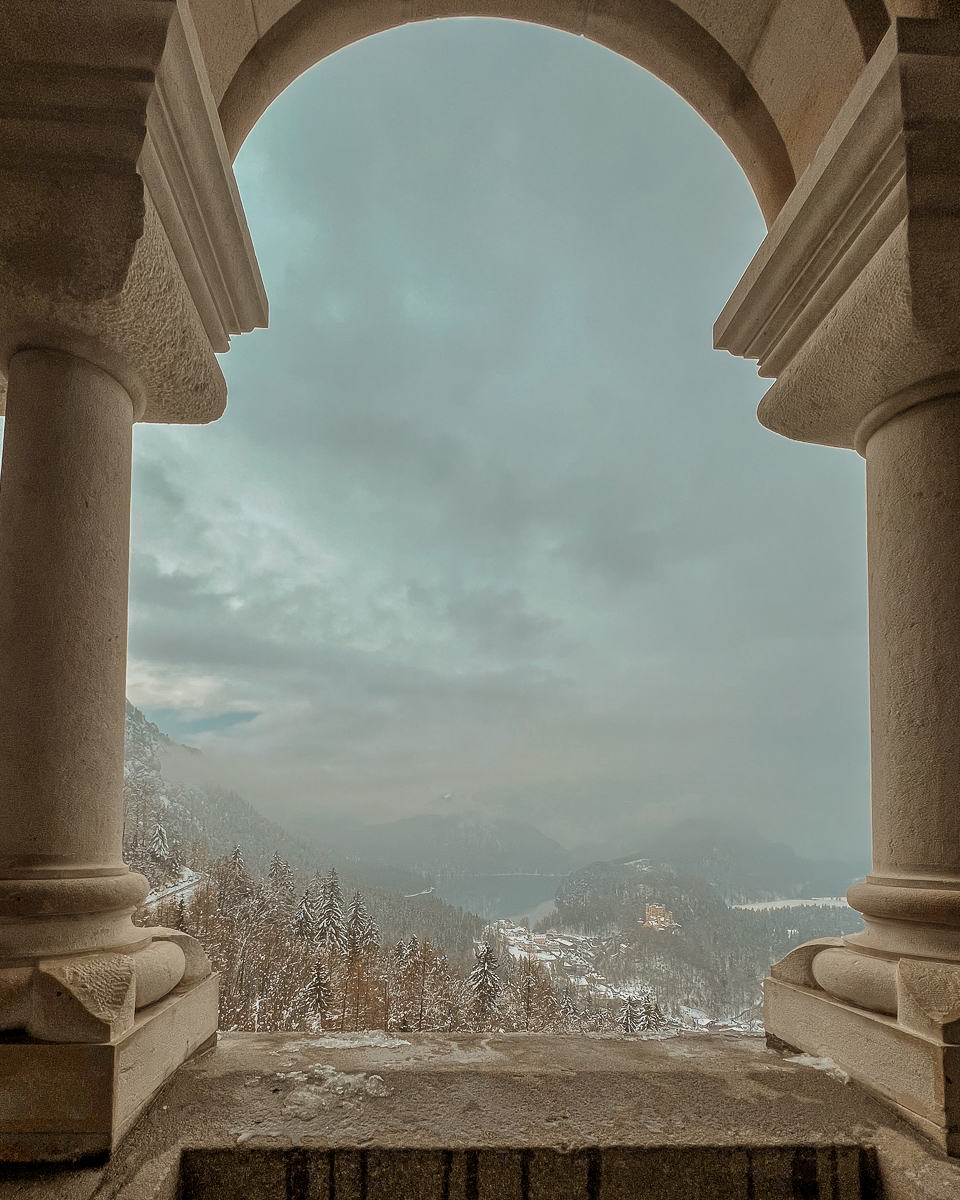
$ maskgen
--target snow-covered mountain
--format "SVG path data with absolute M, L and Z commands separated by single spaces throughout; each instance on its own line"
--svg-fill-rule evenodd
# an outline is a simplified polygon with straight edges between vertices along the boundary
M 852 882 L 864 875 L 869 868 L 868 859 L 806 858 L 789 846 L 770 840 L 755 828 L 732 821 L 695 819 L 683 821 L 638 837 L 632 854 L 619 861 L 644 858 L 654 863 L 668 864 L 676 870 L 715 885 L 726 899 L 733 903 L 784 898 L 843 895 Z
M 379 888 L 406 895 L 427 890 L 431 883 L 421 874 L 389 861 L 367 861 L 350 854 L 324 832 L 319 822 L 313 835 L 292 830 L 266 817 L 236 791 L 209 783 L 195 784 L 179 782 L 189 775 L 183 764 L 201 753 L 173 741 L 132 704 L 127 704 L 125 731 L 125 851 L 128 861 L 150 874 L 150 842 L 158 822 L 162 824 L 170 842 L 183 860 L 227 856 L 239 844 L 249 868 L 258 876 L 264 876 L 271 857 L 276 851 L 307 877 L 319 868 L 335 866 L 350 880 L 358 880 L 364 888 Z

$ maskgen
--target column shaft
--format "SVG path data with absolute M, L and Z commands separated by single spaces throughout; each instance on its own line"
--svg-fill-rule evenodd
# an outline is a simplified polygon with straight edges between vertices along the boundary
M 131 914 L 148 889 L 145 879 L 128 871 L 122 860 L 124 722 L 132 414 L 131 398 L 116 380 L 92 364 L 60 352 L 32 348 L 16 354 L 10 361 L 0 489 L 0 968 L 15 971 L 46 957 L 141 945 L 145 936 L 131 925 Z M 8 991 L 0 1028 L 15 1027 L 25 1016 Z
M 960 503 L 960 396 L 946 396 L 913 407 L 879 427 L 866 445 L 870 635 L 873 874 L 851 891 L 851 902 L 865 914 L 869 931 L 853 941 L 890 951 L 960 958 Z

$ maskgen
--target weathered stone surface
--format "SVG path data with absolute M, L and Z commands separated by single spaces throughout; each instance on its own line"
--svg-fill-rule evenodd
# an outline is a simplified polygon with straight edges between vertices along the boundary
M 134 399 L 138 419 L 193 422 L 215 419 L 225 406 L 225 385 L 212 350 L 227 350 L 230 335 L 266 323 L 266 299 L 188 7 L 169 0 L 117 0 L 108 11 L 94 0 L 75 0 L 68 21 L 56 0 L 9 0 L 0 37 L 0 81 L 5 101 L 0 120 L 0 374 L 16 351 L 29 347 L 57 348 L 87 359 L 116 377 Z
M 266 317 L 266 305 L 228 156 L 281 88 L 324 55 L 376 30 L 442 15 L 496 15 L 536 20 L 591 37 L 656 72 L 706 117 L 741 163 L 773 228 L 718 324 L 719 341 L 777 378 L 761 407 L 761 420 L 786 436 L 856 448 L 867 457 L 870 558 L 874 873 L 850 895 L 868 922 L 864 935 L 796 952 L 776 970 L 767 998 L 772 1034 L 829 1053 L 943 1144 L 960 1152 L 956 964 L 960 963 L 960 768 L 955 720 L 960 707 L 960 282 L 960 25 L 931 0 L 643 0 L 330 0 L 193 0 L 199 33 L 186 0 L 9 0 L 0 36 L 0 368 L 10 372 L 0 524 L 0 744 L 0 1029 L 60 1040 L 103 1039 L 88 1050 L 3 1043 L 8 1083 L 21 1066 L 23 1128 L 10 1128 L 4 1152 L 59 1156 L 107 1146 L 213 1020 L 214 987 L 203 952 L 188 939 L 136 930 L 130 920 L 140 883 L 122 866 L 120 779 L 131 423 L 136 419 L 191 422 L 217 418 L 227 397 L 214 352 Z M 743 1124 L 755 1098 L 699 1062 L 692 1087 L 669 1049 L 626 1063 L 617 1050 L 563 1046 L 560 1069 L 528 1050 L 492 1051 L 490 1041 L 436 1044 L 408 1075 L 391 1060 L 390 1079 L 419 1080 L 398 1123 L 388 1103 L 379 1115 L 405 1138 L 446 1127 L 451 1189 L 528 1192 L 542 1176 L 557 1195 L 585 1168 L 587 1192 L 598 1187 L 589 1156 L 547 1166 L 549 1143 L 530 1132 L 553 1105 L 558 1127 L 577 1106 L 564 1074 L 617 1116 L 621 1150 L 608 1141 L 608 1192 L 708 1186 L 721 1196 L 758 1169 Z M 309 1060 L 259 1106 L 276 1139 L 332 1137 L 343 1095 L 353 1131 L 392 1085 L 361 1086 L 359 1069 L 338 1089 L 336 1066 Z M 363 1192 L 369 1172 L 413 1187 L 421 1167 L 376 1148 L 379 1123 L 367 1149 L 341 1138 L 329 1178 Z M 801 1135 L 777 1143 L 805 1153 L 797 1186 L 819 1189 L 826 1141 Z M 138 1176 L 144 1188 L 177 1189 L 166 1158 L 180 1152 L 173 1134 Z M 84 1115 L 83 1070 L 113 1094 L 110 1122 Z M 684 1160 L 661 1115 L 677 1110 L 706 1157 Z M 318 1186 L 311 1158 L 281 1156 L 286 1189 Z M 479 1096 L 498 1111 L 484 1155 L 462 1137 L 485 1121 Z M 435 1075 L 460 1103 L 455 1124 L 430 1088 Z M 521 1053 L 512 1084 L 482 1066 Z M 775 1148 L 768 1144 L 766 1191 L 779 1187 Z M 669 1088 L 643 1065 L 666 1054 Z M 596 1146 L 596 1125 L 583 1119 L 580 1148 Z M 66 1091 L 49 1102 L 59 1061 Z M 674 1149 L 649 1141 L 635 1145 L 645 1126 Z M 776 1073 L 764 1072 L 766 1118 Z M 243 1112 L 256 1112 L 256 1072 Z M 505 1118 L 515 1120 L 517 1142 L 504 1141 Z M 720 1139 L 708 1155 L 702 1129 Z
M 62 959 L 39 964 L 33 983 L 33 997 L 27 1031 L 34 1037 L 65 1042 L 109 1042 L 129 1029 L 133 1022 L 135 1002 L 134 965 L 130 955 L 111 954 Z
M 899 20 L 889 29 L 878 52 L 858 80 L 717 321 L 714 333 L 716 346 L 758 362 L 760 374 L 775 380 L 760 403 L 760 422 L 787 438 L 862 450 L 870 433 L 897 411 L 948 392 L 960 371 L 960 328 L 957 323 L 960 238 L 953 202 L 960 179 L 960 159 L 955 150 L 960 122 L 960 23 Z
M 704 0 L 649 0 L 641 5 L 609 0 L 587 6 L 572 0 L 397 0 L 343 0 L 318 6 L 306 0 L 260 0 L 250 6 L 237 0 L 195 0 L 192 6 L 229 146 L 234 153 L 261 113 L 296 76 L 333 52 L 364 37 L 409 22 L 447 16 L 492 16 L 539 22 L 585 36 L 629 58 L 666 81 L 703 115 L 739 160 L 769 221 L 773 219 L 819 144 L 850 89 L 888 25 L 888 11 L 879 0 L 811 0 L 801 5 L 768 0 L 740 0 L 735 4 Z M 888 10 L 919 15 L 916 6 L 927 0 L 891 0 Z
M 817 986 L 834 996 L 875 1012 L 897 1015 L 897 960 L 862 954 L 846 947 L 826 949 L 812 961 L 812 973 Z
M 770 968 L 773 978 L 807 987 L 817 987 L 818 985 L 813 973 L 813 961 L 824 949 L 843 946 L 842 938 L 823 938 L 811 941 L 795 948 Z
M 161 1001 L 139 1012 L 124 1035 L 114 1041 L 89 1044 L 56 1043 L 10 1038 L 0 1042 L 0 1164 L 41 1160 L 66 1162 L 86 1158 L 103 1158 L 126 1132 L 155 1093 L 180 1064 L 215 1035 L 218 1009 L 217 977 L 211 976 L 197 985 L 180 987 Z M 0 1167 L 0 1179 L 14 1170 L 9 1165 Z
M 898 966 L 898 1020 L 906 1028 L 953 1045 L 960 1043 L 960 965 L 909 959 L 901 959 Z
M 883 1200 L 942 1200 L 960 1193 L 960 1167 L 855 1086 L 766 1050 L 761 1039 L 697 1036 L 655 1041 L 566 1036 L 351 1035 L 310 1038 L 287 1034 L 222 1034 L 215 1049 L 179 1070 L 107 1166 L 99 1169 L 0 1181 L 0 1200 L 155 1200 L 353 1200 L 366 1178 L 366 1196 L 405 1200 L 519 1200 L 526 1180 L 529 1200 L 667 1200 L 694 1198 L 866 1200 Z M 305 1109 L 296 1094 L 332 1073 L 342 1081 L 381 1077 L 385 1088 L 330 1088 Z M 178 1193 L 178 1165 L 185 1149 L 184 1193 Z
M 813 1057 L 829 1059 L 850 1078 L 877 1095 L 950 1154 L 960 1154 L 960 1047 L 946 1045 L 943 1041 L 904 1027 L 896 1018 L 856 1007 L 823 993 L 770 979 L 765 982 L 765 1027 L 779 1042 Z

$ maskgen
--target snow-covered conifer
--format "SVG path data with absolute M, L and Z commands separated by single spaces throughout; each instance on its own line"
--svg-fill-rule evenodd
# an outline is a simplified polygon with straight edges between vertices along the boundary
M 349 944 L 342 906 L 342 894 L 336 871 L 332 870 L 324 881 L 322 898 L 317 919 L 316 936 L 318 944 L 322 944 L 330 951 L 346 953 Z
M 158 821 L 156 824 L 150 843 L 150 854 L 154 861 L 159 862 L 166 860 L 169 854 L 169 845 L 168 836 L 162 824 Z
M 646 1030 L 642 999 L 631 992 L 621 998 L 621 1004 L 616 1016 L 617 1024 L 622 1031 L 628 1034 L 634 1034 Z
M 661 1032 L 666 1026 L 667 1020 L 651 991 L 647 988 L 642 995 L 642 1026 L 645 1031 Z
M 367 938 L 367 944 L 371 947 L 379 947 L 381 942 L 382 936 L 379 924 L 372 913 L 368 913 Z
M 315 965 L 314 971 L 307 988 L 307 1000 L 311 1011 L 320 1019 L 321 1023 L 329 1008 L 331 999 L 331 982 L 329 974 L 323 962 L 318 959 Z
M 367 908 L 361 892 L 357 890 L 352 898 L 347 921 L 347 934 L 349 946 L 352 953 L 362 952 L 374 944 L 373 930 L 375 926 Z
M 492 947 L 486 943 L 480 943 L 475 949 L 476 963 L 467 980 L 467 989 L 472 998 L 473 1015 L 478 1029 L 491 1029 L 503 984 L 496 973 L 497 964 Z
M 268 875 L 271 891 L 275 893 L 281 890 L 285 882 L 289 868 L 287 862 L 279 853 L 279 851 L 275 851 L 271 859 L 268 870 Z
M 318 928 L 318 913 L 315 899 L 310 888 L 306 888 L 298 904 L 294 924 L 294 930 L 298 937 L 311 940 L 316 939 Z

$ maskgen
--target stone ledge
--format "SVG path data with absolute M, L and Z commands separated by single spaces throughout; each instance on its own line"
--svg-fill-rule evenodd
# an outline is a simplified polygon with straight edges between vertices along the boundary
M 859 1146 L 878 1164 L 885 1200 L 940 1200 L 960 1193 L 960 1167 L 860 1089 L 768 1050 L 761 1038 L 690 1035 L 661 1041 L 549 1035 L 349 1035 L 324 1038 L 286 1034 L 225 1034 L 214 1050 L 184 1066 L 168 1084 L 106 1167 L 55 1174 L 25 1172 L 0 1182 L 1 1200 L 176 1200 L 182 1159 L 195 1164 L 206 1155 L 242 1155 L 266 1170 L 286 1170 L 329 1152 L 483 1152 L 612 1150 L 645 1153 L 675 1164 L 746 1150 L 792 1154 L 798 1148 L 818 1161 L 834 1147 L 843 1156 Z M 235 1200 L 248 1193 L 227 1192 Z
M 960 1049 L 934 1036 L 903 1027 L 895 1017 L 858 1008 L 821 991 L 769 978 L 764 990 L 766 1028 L 782 1043 L 812 1055 L 829 1057 L 862 1086 L 881 1096 L 908 1121 L 952 1154 L 960 1153 L 957 1088 L 953 1081 L 960 1077 Z

